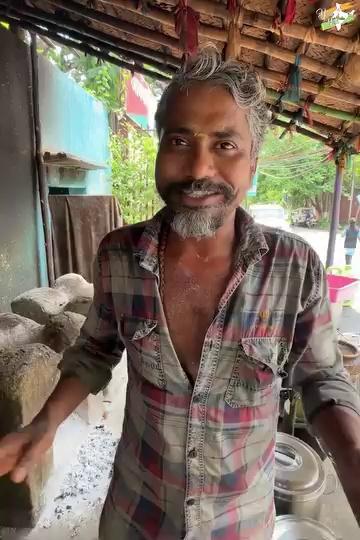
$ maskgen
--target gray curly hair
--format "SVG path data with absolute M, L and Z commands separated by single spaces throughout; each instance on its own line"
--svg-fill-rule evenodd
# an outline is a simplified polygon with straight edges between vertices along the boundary
M 185 63 L 173 77 L 170 83 L 163 93 L 158 105 L 157 111 L 155 116 L 156 128 L 159 138 L 165 123 L 168 98 L 173 91 L 185 89 L 195 82 L 204 82 L 227 89 L 230 93 L 239 107 L 245 109 L 252 138 L 252 155 L 257 157 L 269 122 L 269 113 L 265 101 L 265 88 L 258 75 L 246 65 L 234 60 L 223 61 L 220 52 L 214 46 L 207 46 L 193 59 Z

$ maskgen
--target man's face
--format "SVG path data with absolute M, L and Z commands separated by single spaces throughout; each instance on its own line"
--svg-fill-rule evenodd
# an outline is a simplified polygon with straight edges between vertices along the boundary
M 156 184 L 160 195 L 172 213 L 172 228 L 184 238 L 194 236 L 199 238 L 213 235 L 233 213 L 245 196 L 255 169 L 255 163 L 251 155 L 252 142 L 247 119 L 244 111 L 237 106 L 233 98 L 224 88 L 211 86 L 204 83 L 198 83 L 182 91 L 174 92 L 168 100 L 164 129 L 161 137 L 156 166 Z

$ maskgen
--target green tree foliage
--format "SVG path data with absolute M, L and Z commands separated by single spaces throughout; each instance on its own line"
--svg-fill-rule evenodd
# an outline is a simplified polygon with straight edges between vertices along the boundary
M 278 128 L 272 128 L 267 135 L 259 158 L 258 169 L 258 182 L 257 197 L 250 202 L 278 203 L 286 206 L 291 209 L 297 207 L 312 206 L 316 208 L 320 215 L 328 213 L 331 204 L 335 175 L 335 162 L 327 158 L 331 149 L 326 147 L 321 143 L 299 134 L 290 135 L 280 138 L 282 130 Z M 349 166 L 344 179 L 344 193 L 349 195 L 351 187 L 351 170 Z M 360 185 L 360 179 L 358 175 L 358 182 Z
M 134 223 L 151 217 L 161 205 L 156 193 L 154 177 L 157 146 L 155 139 L 144 131 L 134 129 L 128 126 L 128 137 L 119 134 L 113 134 L 110 138 L 112 187 L 114 194 L 119 200 L 124 218 L 126 223 Z M 130 77 L 130 73 L 106 62 L 102 62 L 93 57 L 85 55 L 64 47 L 49 50 L 45 53 L 61 70 L 69 74 L 76 82 L 113 112 L 123 113 L 124 109 L 126 80 Z M 161 92 L 162 83 L 151 82 L 151 89 L 157 93 Z
M 46 50 L 46 56 L 62 70 L 67 73 L 82 87 L 95 98 L 99 100 L 111 111 L 119 112 L 123 110 L 125 91 L 125 82 L 130 77 L 130 73 L 110 63 L 101 61 L 95 57 L 84 54 L 65 47 L 58 47 Z
M 153 137 L 144 132 L 130 128 L 128 139 L 119 135 L 113 135 L 111 139 L 111 150 L 112 158 L 111 162 L 112 174 L 113 193 L 119 200 L 126 223 L 133 223 L 141 221 L 150 217 L 160 208 L 161 203 L 156 193 L 155 180 L 155 164 L 157 149 L 157 144 Z

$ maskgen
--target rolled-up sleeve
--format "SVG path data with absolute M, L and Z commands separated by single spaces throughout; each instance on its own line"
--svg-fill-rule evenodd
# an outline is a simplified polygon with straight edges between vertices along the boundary
M 304 303 L 304 307 L 298 315 L 291 353 L 289 357 L 288 368 L 290 386 L 298 390 L 301 394 L 305 416 L 310 423 L 319 411 L 323 408 L 330 405 L 338 405 L 347 407 L 360 414 L 360 399 L 343 365 L 342 355 L 339 350 L 336 333 L 332 322 L 326 275 L 324 268 L 316 254 L 312 253 L 309 259 L 307 277 L 310 283 L 305 284 L 304 288 L 307 292 L 307 297 Z
M 109 260 L 107 252 L 103 242 L 100 246 L 94 264 L 94 298 L 86 320 L 81 330 L 80 335 L 74 345 L 66 350 L 59 365 L 62 377 L 74 376 L 79 378 L 90 390 L 94 394 L 105 388 L 111 379 L 112 369 L 120 362 L 124 347 L 119 337 L 116 317 L 114 307 L 112 293 L 110 289 L 111 277 Z

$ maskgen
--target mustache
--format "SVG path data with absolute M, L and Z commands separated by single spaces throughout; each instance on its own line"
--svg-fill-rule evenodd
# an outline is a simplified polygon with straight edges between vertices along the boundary
M 183 194 L 190 195 L 195 195 L 199 197 L 208 195 L 217 194 L 223 195 L 226 202 L 233 200 L 236 195 L 235 190 L 228 184 L 221 182 L 215 182 L 212 180 L 205 178 L 204 179 L 181 181 L 173 183 L 166 187 L 163 194 L 165 198 L 171 198 L 174 196 Z

